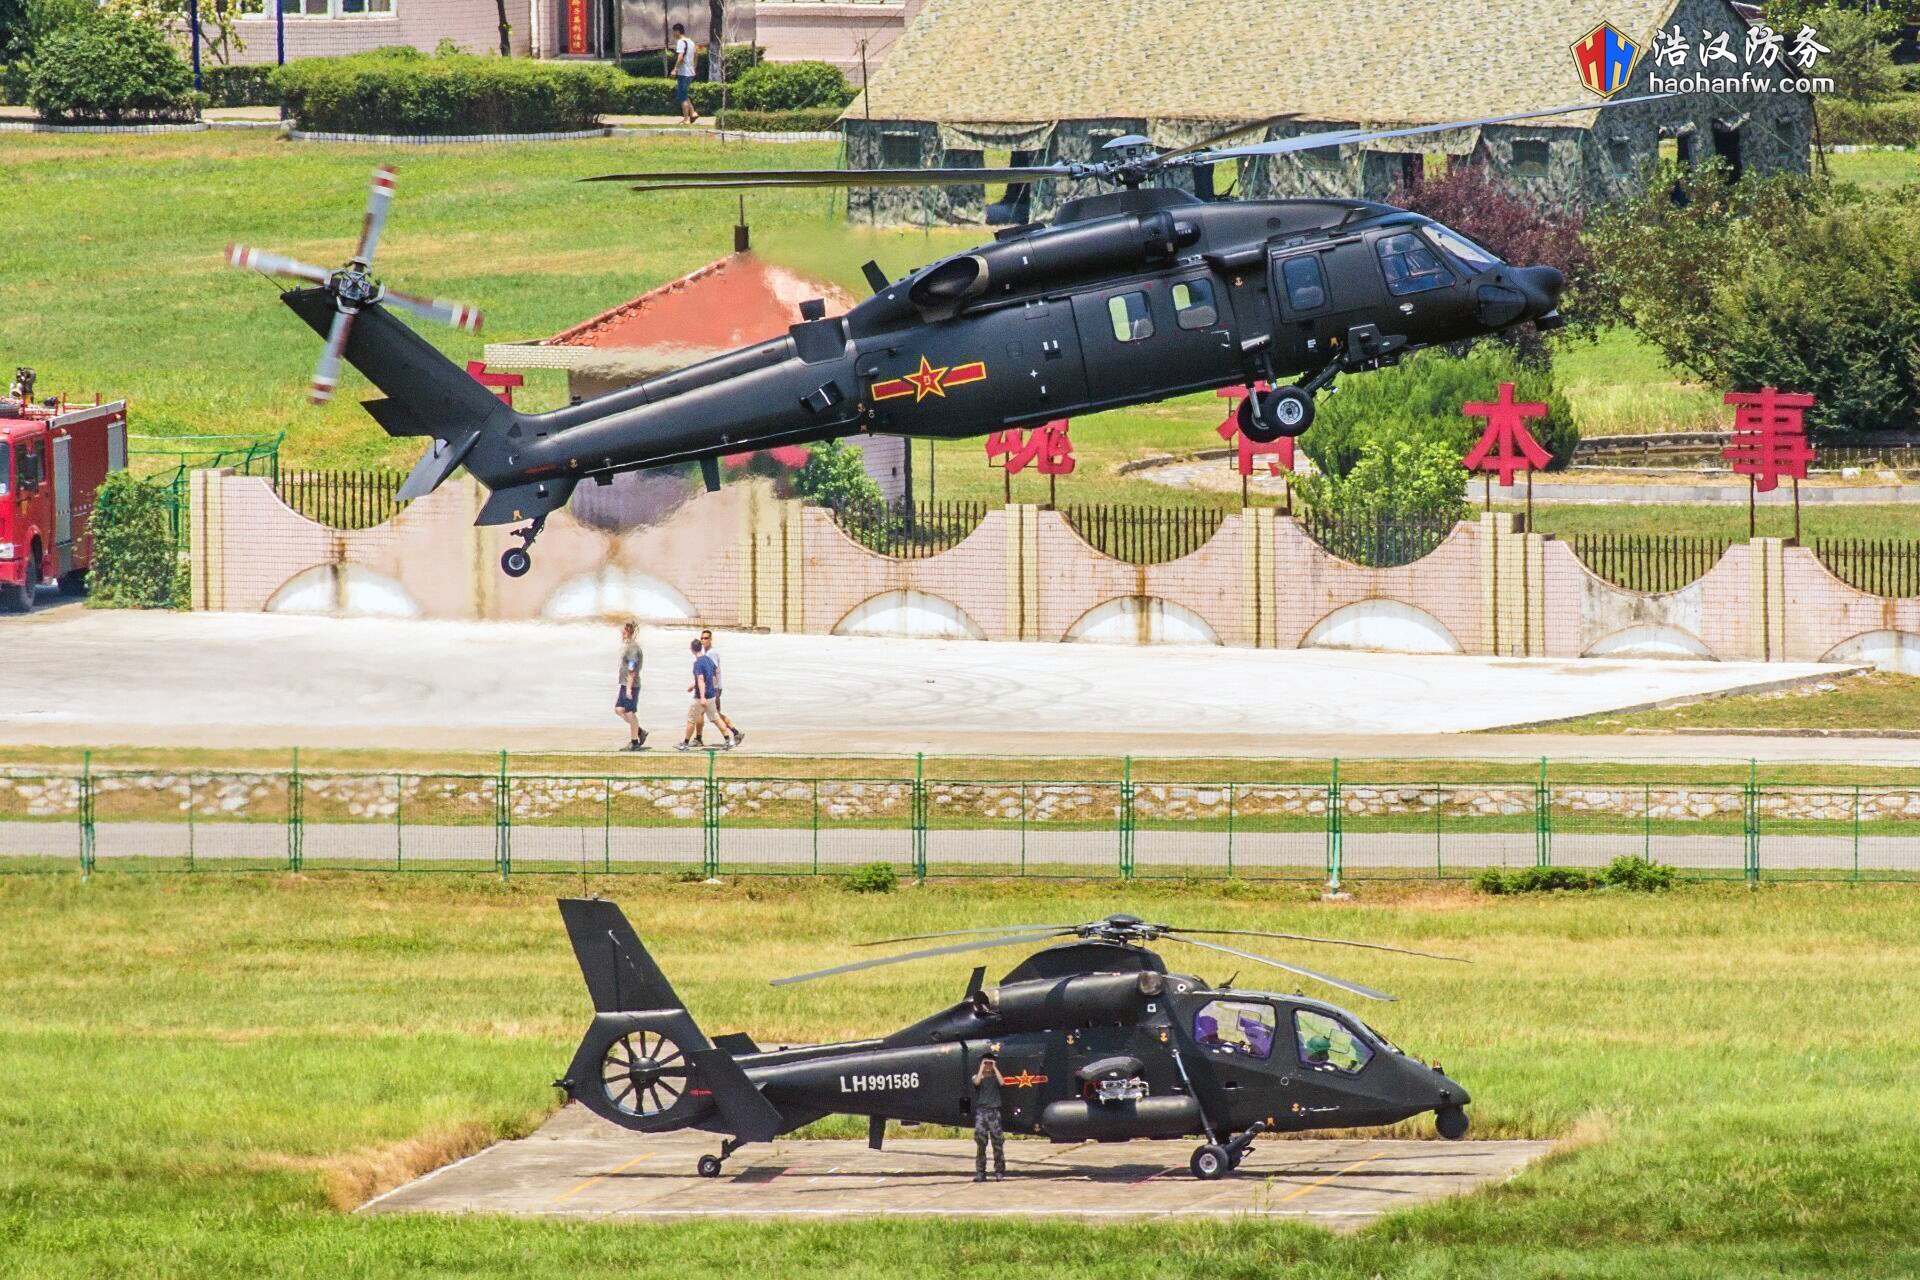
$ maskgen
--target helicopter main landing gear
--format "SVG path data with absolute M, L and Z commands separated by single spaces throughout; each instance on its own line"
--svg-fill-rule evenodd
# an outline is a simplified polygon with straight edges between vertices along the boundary
M 703 1178 L 717 1178 L 722 1172 L 724 1160 L 737 1149 L 738 1143 L 732 1139 L 723 1139 L 719 1155 L 705 1154 L 699 1157 L 696 1163 L 696 1173 Z
M 521 547 L 509 548 L 500 559 L 501 570 L 510 578 L 524 577 L 531 569 L 531 547 L 544 526 L 546 515 L 539 515 L 527 527 L 513 531 L 512 536 L 522 539 Z
M 1326 365 L 1300 385 L 1288 384 L 1265 391 L 1254 390 L 1242 401 L 1238 413 L 1238 428 L 1253 442 L 1264 444 L 1283 438 L 1299 437 L 1311 426 L 1315 415 L 1315 397 L 1321 389 L 1330 388 L 1339 367 L 1337 362 Z
M 1224 1143 L 1209 1143 L 1197 1148 L 1190 1160 L 1190 1170 L 1196 1178 L 1204 1181 L 1218 1179 L 1237 1167 L 1252 1147 L 1254 1140 L 1268 1128 L 1264 1122 L 1256 1122 L 1246 1130 Z

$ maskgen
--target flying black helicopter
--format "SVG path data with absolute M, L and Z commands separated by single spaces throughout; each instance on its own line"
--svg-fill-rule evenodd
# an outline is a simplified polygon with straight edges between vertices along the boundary
M 377 169 L 359 247 L 344 268 L 333 271 L 235 244 L 231 264 L 305 282 L 281 299 L 328 342 L 311 385 L 315 402 L 331 398 L 344 358 L 385 394 L 363 405 L 387 433 L 433 440 L 397 494 L 402 501 L 427 495 L 463 464 L 490 492 L 477 524 L 527 522 L 500 563 L 509 576 L 525 575 L 546 516 L 568 502 L 578 482 L 642 468 L 698 461 L 708 488 L 718 488 L 720 455 L 869 432 L 954 439 L 1234 384 L 1271 384 L 1242 401 L 1240 429 L 1261 442 L 1307 430 L 1317 395 L 1344 373 L 1379 368 L 1420 347 L 1468 340 L 1526 323 L 1557 328 L 1562 275 L 1550 266 L 1514 266 L 1442 224 L 1387 204 L 1335 198 L 1205 202 L 1179 187 L 1150 185 L 1178 169 L 1626 105 L 1660 94 L 1398 129 L 1330 131 L 1234 146 L 1226 140 L 1291 117 L 1252 122 L 1186 147 L 1158 153 L 1137 134 L 1112 141 L 1103 160 L 1008 167 L 612 174 L 586 180 L 631 182 L 635 191 L 799 188 L 1079 180 L 1113 188 L 1066 202 L 1050 222 L 1003 228 L 994 241 L 890 281 L 872 261 L 863 268 L 874 293 L 843 316 L 825 317 L 823 302 L 804 303 L 788 334 L 548 413 L 516 413 L 388 312 L 395 308 L 447 324 L 478 328 L 478 310 L 388 290 L 369 273 L 394 192 L 393 170 Z
M 1271 966 L 1373 1000 L 1394 997 L 1349 981 L 1209 940 L 1216 935 L 1259 937 L 1429 955 L 1379 944 L 1246 930 L 1181 928 L 1119 913 L 1083 924 L 1017 925 L 888 939 L 884 943 L 969 939 L 775 980 L 779 986 L 895 963 L 1000 947 L 1045 945 L 989 987 L 980 966 L 957 1003 L 882 1038 L 763 1051 L 746 1033 L 705 1036 L 616 904 L 598 899 L 561 899 L 560 909 L 597 1014 L 557 1086 L 598 1116 L 641 1133 L 691 1128 L 723 1135 L 720 1152 L 699 1157 L 698 1174 L 712 1178 L 740 1145 L 772 1139 L 830 1114 L 866 1115 L 871 1146 L 879 1150 L 887 1123 L 970 1125 L 970 1079 L 983 1055 L 996 1055 L 1004 1076 L 1006 1130 L 1070 1142 L 1201 1136 L 1189 1166 L 1198 1179 L 1217 1179 L 1239 1165 L 1260 1133 L 1386 1125 L 1432 1110 L 1440 1136 L 1459 1140 L 1468 1130 L 1467 1091 L 1443 1072 L 1404 1053 L 1351 1013 L 1308 997 L 1242 989 L 1169 970 L 1148 943 L 1178 942 Z

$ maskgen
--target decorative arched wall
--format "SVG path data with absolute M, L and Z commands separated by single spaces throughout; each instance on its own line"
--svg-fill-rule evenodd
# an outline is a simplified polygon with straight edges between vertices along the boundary
M 911 589 L 884 592 L 870 597 L 844 615 L 832 628 L 832 634 L 842 636 L 889 636 L 896 637 L 985 640 L 986 634 L 960 607 L 941 597 Z
M 1605 636 L 1588 647 L 1582 656 L 1599 657 L 1607 656 L 1618 657 L 1714 660 L 1715 656 L 1700 638 L 1682 628 L 1651 623 L 1645 623 L 1624 628 Z
M 1104 602 L 1085 613 L 1068 628 L 1062 639 L 1071 642 L 1126 644 L 1170 644 L 1219 645 L 1221 641 L 1212 627 L 1197 613 L 1173 602 L 1150 596 L 1128 596 Z
M 417 617 L 422 611 L 399 581 L 360 565 L 335 563 L 315 566 L 295 575 L 274 592 L 263 608 L 268 612 L 375 617 Z
M 610 565 L 569 578 L 557 586 L 542 605 L 541 616 L 549 619 L 633 618 L 650 621 L 684 621 L 693 619 L 697 613 L 688 599 L 672 586 L 649 574 Z
M 1442 623 L 1425 611 L 1396 600 L 1375 597 L 1334 610 L 1312 626 L 1301 647 L 1448 654 L 1463 653 L 1461 645 Z
M 1871 662 L 1880 669 L 1910 675 L 1920 675 L 1920 634 L 1905 631 L 1882 629 L 1857 635 L 1837 645 L 1822 657 L 1823 661 Z

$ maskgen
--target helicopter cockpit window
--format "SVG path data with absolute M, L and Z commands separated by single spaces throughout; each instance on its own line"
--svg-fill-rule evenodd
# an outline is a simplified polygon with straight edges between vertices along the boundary
M 1453 279 L 1433 249 L 1414 233 L 1406 232 L 1383 237 L 1376 246 L 1390 293 L 1400 296 L 1451 286 Z
M 1334 1018 L 1304 1009 L 1294 1011 L 1299 1056 L 1302 1063 L 1310 1068 L 1354 1074 L 1362 1070 L 1373 1055 L 1373 1050 L 1352 1030 Z
M 1427 227 L 1427 232 L 1440 247 L 1470 272 L 1484 271 L 1499 264 L 1499 258 L 1470 240 L 1449 228 L 1435 224 Z
M 1109 298 L 1108 308 L 1114 336 L 1119 342 L 1136 342 L 1152 337 L 1154 329 L 1150 308 L 1145 293 L 1131 292 Z
M 1179 328 L 1189 330 L 1206 328 L 1218 323 L 1218 314 L 1213 287 L 1205 278 L 1175 283 L 1171 289 Z
M 1271 1052 L 1276 1022 L 1273 1006 L 1254 1002 L 1215 1000 L 1209 1002 L 1195 1015 L 1193 1032 L 1196 1042 L 1206 1048 L 1239 1053 L 1260 1059 L 1266 1059 Z
M 1324 274 L 1317 254 L 1310 253 L 1284 260 L 1281 265 L 1282 279 L 1289 306 L 1295 312 L 1315 311 L 1325 305 L 1326 297 Z

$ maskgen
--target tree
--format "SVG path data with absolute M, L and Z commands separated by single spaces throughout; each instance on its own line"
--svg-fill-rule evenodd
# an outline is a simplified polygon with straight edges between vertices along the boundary
M 884 497 L 877 484 L 864 469 L 862 452 L 835 438 L 813 448 L 810 457 L 795 479 L 794 490 L 797 495 L 837 509 L 853 506 L 878 506 L 884 502 Z
M 1806 22 L 1817 30 L 1819 41 L 1830 51 L 1820 57 L 1812 73 L 1833 78 L 1835 96 L 1856 103 L 1870 103 L 1890 96 L 1899 89 L 1900 77 L 1892 57 L 1893 28 L 1879 17 L 1851 9 L 1827 8 L 1810 15 Z
M 233 55 L 246 49 L 237 24 L 241 14 L 241 0 L 202 0 L 198 7 L 200 43 L 211 60 L 220 66 L 229 64 Z M 121 15 L 137 23 L 148 25 L 189 46 L 193 38 L 188 0 L 107 0 L 105 11 Z
M 109 474 L 97 490 L 90 527 L 94 543 L 94 562 L 89 576 L 90 602 L 95 607 L 151 608 L 178 607 L 182 598 L 178 557 L 169 524 L 171 498 L 166 488 L 122 471 Z
M 182 57 L 155 26 L 109 10 L 85 21 L 69 25 L 46 39 L 35 58 L 27 97 L 44 118 L 57 121 L 73 119 L 114 123 L 129 119 L 190 119 L 195 109 L 191 73 Z

